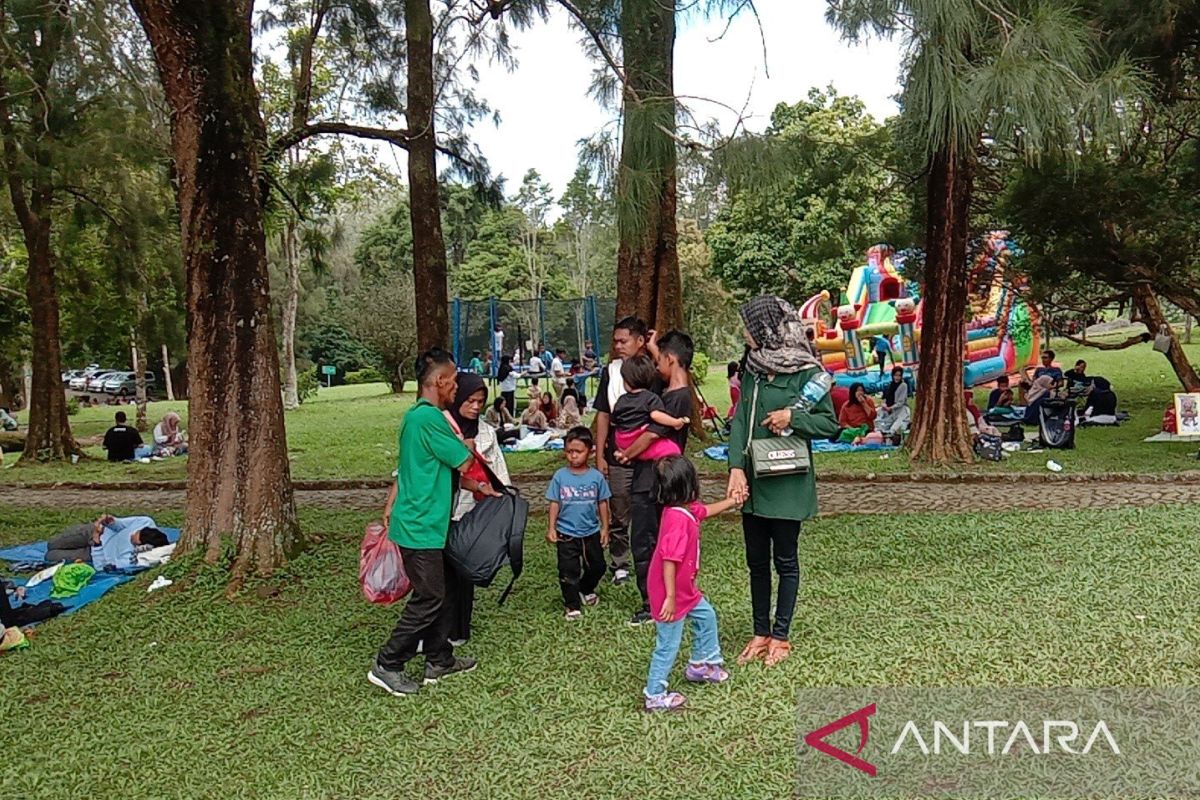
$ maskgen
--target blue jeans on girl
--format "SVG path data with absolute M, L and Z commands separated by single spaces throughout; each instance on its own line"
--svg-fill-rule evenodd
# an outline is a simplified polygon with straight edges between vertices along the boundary
M 716 612 L 706 598 L 702 598 L 698 604 L 683 618 L 670 622 L 656 622 L 656 644 L 651 660 L 645 694 L 651 696 L 662 694 L 667 690 L 669 674 L 680 650 L 685 620 L 690 622 L 692 637 L 692 652 L 689 661 L 693 664 L 722 664 L 723 660 L 719 644 Z

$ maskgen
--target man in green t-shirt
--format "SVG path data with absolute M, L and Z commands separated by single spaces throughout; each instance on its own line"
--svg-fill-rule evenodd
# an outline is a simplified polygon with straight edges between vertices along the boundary
M 422 647 L 425 659 L 424 683 L 432 683 L 450 674 L 474 669 L 475 660 L 456 656 L 448 640 L 451 619 L 446 602 L 445 550 L 454 496 L 454 471 L 464 472 L 472 463 L 472 454 L 453 431 L 443 413 L 455 396 L 457 383 L 455 362 L 447 352 L 434 348 L 417 358 L 419 396 L 415 405 L 405 415 L 399 431 L 397 478 L 390 491 L 384 518 L 388 523 L 389 538 L 398 545 L 413 590 L 391 635 L 378 654 L 367 678 L 370 682 L 397 696 L 417 693 L 419 685 L 403 673 L 405 666 Z

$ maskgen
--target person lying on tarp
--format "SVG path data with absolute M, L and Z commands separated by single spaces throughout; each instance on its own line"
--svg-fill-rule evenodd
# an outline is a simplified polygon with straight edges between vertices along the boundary
M 61 614 L 66 609 L 62 604 L 48 600 L 37 603 L 24 603 L 25 588 L 16 586 L 8 581 L 0 578 L 0 630 L 12 627 L 25 627 Z
M 94 521 L 70 526 L 49 539 L 45 561 L 49 563 L 82 561 L 90 564 L 98 571 L 109 569 L 121 569 L 136 566 L 137 549 L 142 546 L 159 547 L 167 545 L 169 541 L 151 517 L 143 516 L 118 518 L 105 514 Z

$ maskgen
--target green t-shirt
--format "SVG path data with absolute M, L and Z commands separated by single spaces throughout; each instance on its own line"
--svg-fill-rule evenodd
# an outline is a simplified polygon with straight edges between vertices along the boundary
M 470 457 L 470 452 L 453 431 L 441 411 L 422 397 L 406 414 L 401 424 L 398 441 L 397 494 L 389 523 L 389 538 L 399 546 L 414 549 L 440 549 L 445 547 L 452 512 L 453 494 L 453 473 Z

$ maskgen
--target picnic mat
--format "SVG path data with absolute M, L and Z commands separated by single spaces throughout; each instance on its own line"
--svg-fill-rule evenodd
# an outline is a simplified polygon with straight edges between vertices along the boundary
M 1181 435 L 1163 431 L 1142 440 L 1145 442 L 1171 442 L 1200 443 L 1200 436 L 1196 435 Z
M 0 560 L 6 561 L 13 565 L 37 565 L 32 568 L 36 569 L 45 564 L 45 557 L 48 545 L 46 540 L 19 545 L 0 549 Z M 163 527 L 159 529 L 167 536 L 168 542 L 172 543 L 177 542 L 180 535 L 180 529 Z
M 69 614 L 99 599 L 113 588 L 134 579 L 143 568 L 135 567 L 126 570 L 97 572 L 78 593 L 70 597 L 54 599 L 65 607 L 63 614 Z M 0 559 L 15 564 L 43 564 L 48 544 L 43 541 L 0 549 Z M 23 604 L 33 604 L 50 599 L 53 584 L 53 580 L 45 580 L 28 589 Z M 172 544 L 180 537 L 180 528 L 160 528 Z M 25 585 L 25 579 L 13 579 L 13 584 L 20 586 Z

